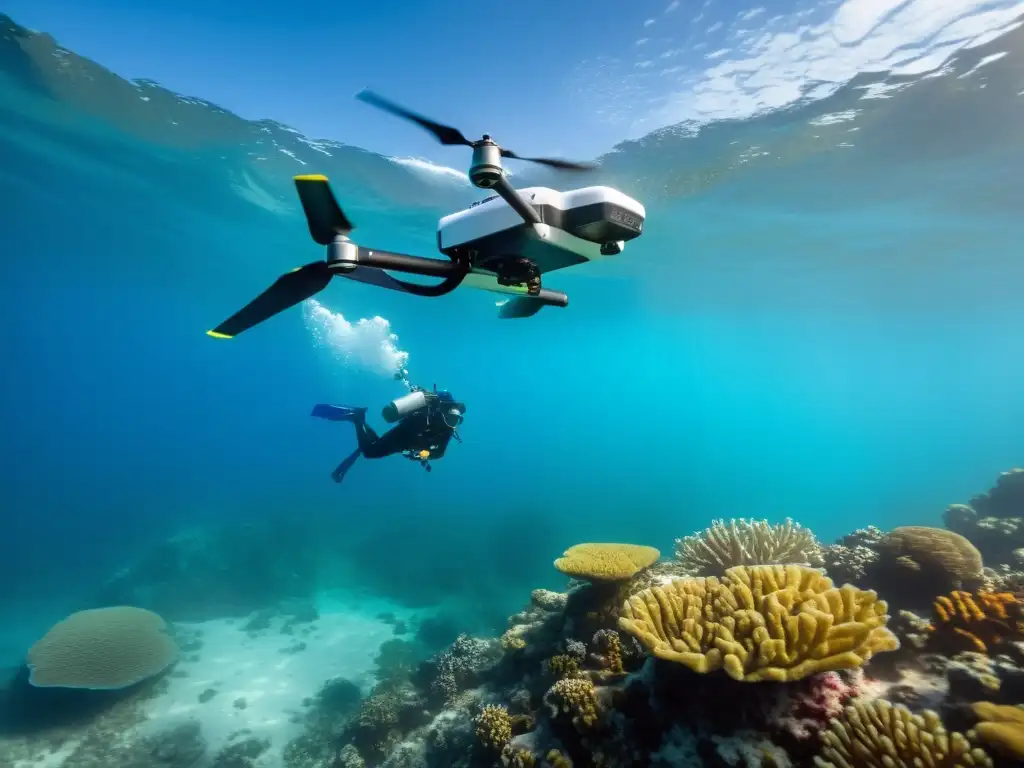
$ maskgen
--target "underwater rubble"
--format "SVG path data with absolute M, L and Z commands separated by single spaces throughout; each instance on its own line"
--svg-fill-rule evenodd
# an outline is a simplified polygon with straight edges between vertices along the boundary
M 672 556 L 640 544 L 589 542 L 570 547 L 552 566 L 567 578 L 566 591 L 534 590 L 499 637 L 458 636 L 439 651 L 403 630 L 379 647 L 374 685 L 368 692 L 344 677 L 327 680 L 292 718 L 300 734 L 273 748 L 281 762 L 266 762 L 271 746 L 259 733 L 240 733 L 213 755 L 205 746 L 202 721 L 146 726 L 133 700 L 161 695 L 161 678 L 110 706 L 74 742 L 79 753 L 106 757 L 63 765 L 186 768 L 621 768 L 698 766 L 852 768 L 918 766 L 1000 768 L 1024 764 L 1024 590 L 1019 589 L 1024 532 L 1024 469 L 1003 473 L 990 491 L 947 510 L 944 529 L 923 526 L 867 527 L 826 545 L 792 519 L 779 524 L 743 519 L 721 521 L 677 540 Z M 18 765 L 11 744 L 26 744 L 0 733 L 0 766 Z M 257 612 L 242 626 L 250 633 L 263 619 Z M 60 729 L 45 736 L 58 752 Z M 289 608 L 279 621 L 297 622 Z M 166 662 L 157 654 L 153 670 Z

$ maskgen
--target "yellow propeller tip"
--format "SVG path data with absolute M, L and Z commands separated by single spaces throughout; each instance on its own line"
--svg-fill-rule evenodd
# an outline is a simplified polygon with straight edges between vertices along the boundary
M 230 335 L 220 333 L 212 330 L 208 330 L 205 334 L 213 338 L 222 339 L 229 339 L 234 338 Z
M 300 181 L 328 182 L 328 178 L 324 175 L 320 174 L 312 174 L 308 175 L 298 175 L 294 177 L 294 181 Z

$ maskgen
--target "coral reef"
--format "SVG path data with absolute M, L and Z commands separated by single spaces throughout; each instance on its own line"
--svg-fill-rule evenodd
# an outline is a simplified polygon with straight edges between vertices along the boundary
M 850 585 L 838 589 L 817 570 L 799 566 L 758 566 L 732 568 L 721 578 L 679 580 L 704 585 L 708 611 L 719 610 L 718 624 L 735 630 L 747 669 L 740 675 L 706 674 L 652 653 L 629 630 L 633 605 L 652 600 L 653 586 L 632 595 L 606 583 L 576 583 L 567 593 L 533 592 L 528 607 L 510 619 L 504 642 L 461 636 L 452 646 L 420 665 L 406 680 L 390 679 L 378 685 L 340 735 L 339 748 L 346 750 L 352 765 L 389 767 L 444 768 L 650 766 L 698 765 L 731 766 L 806 765 L 820 751 L 820 736 L 845 705 L 864 691 L 862 668 L 873 654 L 896 644 L 886 626 L 885 604 Z M 605 611 L 607 594 L 626 595 L 615 611 Z M 742 643 L 755 636 L 763 642 L 753 651 Z
M 29 649 L 27 657 L 30 674 L 29 682 L 35 686 L 113 690 L 127 688 L 162 672 L 178 659 L 178 647 L 168 633 L 168 626 L 161 617 L 149 611 L 132 607 L 116 607 L 79 611 L 58 622 Z
M 860 667 L 876 653 L 899 648 L 897 638 L 887 628 L 886 604 L 873 592 L 860 590 L 850 585 L 834 589 L 831 580 L 814 569 L 798 566 L 739 566 L 728 569 L 722 581 L 712 577 L 677 580 L 664 587 L 654 587 L 628 599 L 618 624 L 663 660 L 675 661 L 703 674 L 722 669 L 735 680 L 796 680 L 822 671 Z
M 765 521 L 741 519 L 727 521 L 715 520 L 709 528 L 699 533 L 676 540 L 675 545 L 676 556 L 690 575 L 719 576 L 731 567 L 745 565 L 792 564 L 818 567 L 823 562 L 822 549 L 811 531 L 802 527 L 788 517 L 782 525 L 773 525 Z
M 1024 575 L 1016 561 L 986 561 L 993 545 L 971 539 L 984 525 L 954 531 L 928 527 L 862 528 L 825 547 L 792 519 L 776 527 L 763 521 L 715 521 L 706 531 L 676 541 L 676 557 L 661 560 L 658 548 L 633 544 L 585 543 L 568 548 L 553 567 L 570 578 L 563 592 L 537 588 L 497 637 L 468 635 L 456 615 L 409 624 L 379 648 L 375 685 L 366 695 L 353 681 L 332 679 L 290 716 L 303 731 L 282 750 L 286 768 L 644 768 L 785 766 L 795 768 L 1002 768 L 1024 762 Z M 253 734 L 238 733 L 223 749 L 205 747 L 200 723 L 180 723 L 164 733 L 144 728 L 135 701 L 148 694 L 130 691 L 94 713 L 89 739 L 55 742 L 85 768 L 179 767 L 255 768 L 281 753 Z M 1014 470 L 968 506 L 972 521 L 1024 519 L 1024 472 Z M 249 610 L 238 628 L 250 634 L 281 618 L 294 640 L 310 640 L 303 627 L 316 612 L 305 599 L 280 600 Z M 31 751 L 14 744 L 0 760 L 39 759 L 38 740 Z M 128 734 L 101 755 L 95 739 L 114 739 L 113 733 Z M 185 631 L 176 638 L 184 650 L 202 642 Z M 164 680 L 146 682 L 155 691 Z

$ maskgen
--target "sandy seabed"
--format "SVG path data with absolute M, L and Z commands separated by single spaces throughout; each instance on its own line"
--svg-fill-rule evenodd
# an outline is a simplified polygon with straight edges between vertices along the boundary
M 180 636 L 190 638 L 178 663 L 151 697 L 140 699 L 134 711 L 134 725 L 118 732 L 118 742 L 125 743 L 192 720 L 199 723 L 207 758 L 198 765 L 207 765 L 219 751 L 243 734 L 246 739 L 269 740 L 270 746 L 252 763 L 263 768 L 283 768 L 283 748 L 304 730 L 303 713 L 326 680 L 343 676 L 366 692 L 374 685 L 375 658 L 382 644 L 395 636 L 394 620 L 411 621 L 421 615 L 382 600 L 352 600 L 336 595 L 324 595 L 317 599 L 318 619 L 298 623 L 286 615 L 272 617 L 265 629 L 245 630 L 246 620 L 221 619 L 174 625 Z M 95 739 L 102 715 L 97 722 L 63 734 L 63 738 L 42 732 L 30 738 L 0 738 L 0 768 L 79 768 L 71 758 L 86 739 Z

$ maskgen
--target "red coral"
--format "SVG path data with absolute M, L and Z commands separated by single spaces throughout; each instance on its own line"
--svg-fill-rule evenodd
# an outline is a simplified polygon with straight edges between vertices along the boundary
M 862 671 L 856 670 L 842 675 L 835 671 L 821 673 L 794 684 L 790 684 L 780 691 L 768 714 L 768 724 L 772 729 L 787 734 L 801 742 L 827 728 L 830 720 L 841 714 L 847 701 L 859 694 L 862 681 Z

